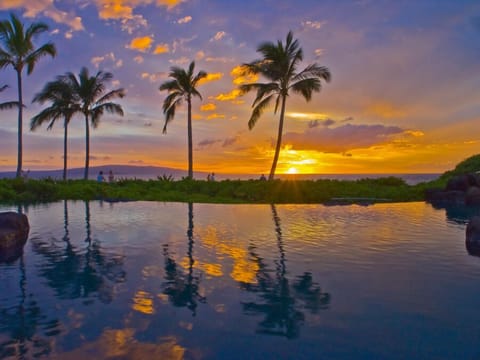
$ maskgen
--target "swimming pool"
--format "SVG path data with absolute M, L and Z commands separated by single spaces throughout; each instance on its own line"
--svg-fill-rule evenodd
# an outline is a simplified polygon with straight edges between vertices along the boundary
M 23 208 L 29 219 L 31 228 L 23 256 L 13 262 L 0 264 L 0 358 L 105 359 L 298 359 L 331 358 L 339 359 L 478 358 L 480 338 L 480 258 L 468 254 L 465 248 L 465 223 L 468 216 L 451 210 L 436 209 L 424 203 L 380 204 L 369 206 L 277 205 L 227 205 L 139 202 L 117 203 L 69 201 Z M 4 205 L 0 211 L 17 210 Z

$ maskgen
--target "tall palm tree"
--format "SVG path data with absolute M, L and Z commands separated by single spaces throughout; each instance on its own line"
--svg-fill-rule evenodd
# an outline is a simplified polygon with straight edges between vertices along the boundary
M 90 122 L 94 129 L 99 125 L 101 116 L 106 112 L 123 116 L 124 112 L 122 106 L 110 100 L 117 98 L 122 98 L 126 95 L 123 88 L 112 90 L 106 93 L 106 83 L 112 80 L 113 74 L 109 72 L 98 71 L 95 76 L 90 76 L 88 69 L 84 66 L 80 72 L 78 77 L 74 74 L 70 72 L 63 76 L 62 80 L 66 82 L 71 88 L 75 96 L 78 97 L 79 105 L 79 111 L 83 114 L 85 119 L 86 139 L 86 150 L 85 154 L 86 158 L 85 163 L 84 179 L 88 180 L 89 168 L 90 146 Z
M 165 115 L 165 123 L 163 129 L 163 133 L 166 133 L 168 124 L 174 117 L 177 106 L 181 106 L 184 100 L 187 102 L 187 120 L 188 142 L 188 176 L 191 180 L 193 177 L 193 156 L 192 133 L 192 125 L 191 102 L 193 96 L 198 96 L 202 101 L 202 97 L 196 88 L 199 81 L 207 76 L 206 71 L 199 71 L 195 76 L 194 73 L 195 62 L 192 60 L 187 71 L 178 67 L 172 67 L 168 76 L 174 80 L 165 81 L 159 88 L 160 92 L 166 90 L 168 94 L 163 103 L 163 111 Z
M 37 48 L 34 45 L 33 40 L 42 33 L 48 31 L 48 27 L 45 23 L 39 22 L 32 23 L 26 30 L 24 25 L 15 14 L 12 13 L 9 20 L 0 21 L 0 69 L 10 66 L 15 70 L 17 75 L 18 93 L 18 156 L 16 176 L 20 178 L 22 170 L 22 143 L 23 121 L 23 104 L 22 81 L 22 73 L 25 66 L 27 69 L 27 75 L 30 75 L 39 59 L 48 55 L 55 58 L 56 53 L 56 49 L 53 43 L 47 43 Z
M 307 102 L 311 100 L 312 93 L 321 91 L 321 80 L 330 81 L 331 77 L 329 69 L 314 63 L 299 72 L 297 68 L 299 64 L 303 59 L 303 51 L 297 39 L 293 39 L 293 34 L 290 30 L 287 35 L 285 44 L 280 41 L 276 43 L 266 42 L 260 44 L 257 50 L 263 58 L 244 65 L 245 71 L 249 73 L 262 75 L 271 82 L 261 83 L 254 83 L 239 85 L 242 95 L 256 89 L 256 96 L 252 106 L 253 110 L 247 126 L 251 130 L 270 103 L 276 96 L 274 111 L 275 115 L 280 105 L 280 114 L 277 140 L 274 158 L 268 179 L 273 181 L 281 147 L 286 101 L 290 90 L 294 93 L 302 95 Z
M 63 178 L 64 182 L 67 178 L 67 148 L 68 126 L 69 123 L 74 114 L 80 111 L 80 107 L 78 103 L 78 96 L 76 96 L 71 87 L 60 76 L 54 81 L 47 83 L 41 91 L 36 94 L 32 102 L 37 102 L 41 104 L 49 102 L 50 106 L 44 109 L 31 119 L 31 130 L 33 131 L 44 123 L 50 121 L 47 127 L 47 130 L 51 130 L 56 120 L 63 117 L 64 123 L 64 157 Z

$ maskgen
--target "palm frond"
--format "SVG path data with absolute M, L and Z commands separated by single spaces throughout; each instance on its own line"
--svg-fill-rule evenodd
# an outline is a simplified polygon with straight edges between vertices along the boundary
M 327 82 L 331 82 L 331 75 L 330 71 L 327 67 L 321 66 L 315 63 L 313 63 L 297 74 L 292 78 L 292 81 L 297 81 L 309 78 L 313 78 L 313 77 L 321 79 Z
M 170 80 L 161 84 L 159 88 L 160 91 L 169 91 L 180 90 L 178 84 L 179 83 L 175 80 Z
M 98 106 L 91 110 L 90 115 L 90 119 L 92 124 L 94 128 L 97 128 L 99 124 L 101 116 L 106 112 L 113 114 L 116 114 L 122 116 L 124 115 L 123 109 L 121 105 L 114 103 L 110 102 L 108 103 L 104 103 Z
M 253 128 L 258 120 L 261 116 L 266 108 L 269 104 L 273 96 L 273 94 L 271 95 L 266 97 L 261 101 L 254 107 L 250 118 L 248 122 L 248 124 L 249 130 L 254 129 Z
M 193 96 L 203 99 L 200 93 L 196 88 L 197 83 L 208 75 L 205 71 L 199 71 L 194 77 L 195 66 L 195 62 L 191 61 L 187 70 L 174 66 L 170 68 L 169 77 L 172 79 L 166 81 L 159 86 L 159 91 L 167 91 L 168 93 L 163 103 L 163 112 L 166 118 L 163 133 L 166 133 L 166 129 L 169 122 L 174 119 L 176 108 L 177 106 L 181 106 L 184 100 L 189 102 Z
M 98 99 L 96 103 L 98 104 L 102 104 L 116 98 L 123 98 L 125 95 L 125 91 L 123 88 L 119 88 L 111 91 L 106 94 L 99 99 Z
M 176 108 L 182 104 L 183 99 L 184 98 L 180 97 L 178 98 L 174 98 L 168 108 L 164 108 L 165 119 L 165 123 L 162 132 L 164 134 L 166 134 L 167 130 L 167 125 L 173 120 L 175 116 Z
M 50 27 L 46 24 L 42 22 L 37 22 L 32 24 L 31 24 L 27 30 L 25 32 L 25 38 L 29 40 L 30 40 L 42 33 L 48 31 Z
M 34 51 L 28 54 L 29 55 L 25 58 L 25 62 L 27 65 L 27 74 L 31 74 L 33 70 L 35 65 L 38 61 L 39 59 L 48 55 L 52 57 L 52 58 L 56 56 L 56 48 L 54 44 L 52 43 L 48 43 L 43 45 Z
M 18 109 L 19 105 L 18 101 L 12 101 L 8 102 L 0 103 L 0 110 Z
M 268 83 L 264 84 L 258 84 L 257 91 L 256 97 L 252 105 L 252 107 L 254 107 L 266 97 L 280 92 L 281 89 L 279 87 L 277 83 Z
M 54 108 L 50 107 L 43 110 L 32 118 L 30 122 L 30 130 L 33 131 L 43 124 L 48 121 L 50 121 L 50 123 L 47 128 L 49 131 L 53 126 L 54 122 L 59 118 L 63 116 L 62 112 L 57 109 L 59 108 Z
M 301 80 L 293 84 L 292 84 L 291 88 L 293 92 L 300 94 L 304 97 L 307 102 L 311 100 L 312 94 L 314 92 L 319 92 L 321 88 L 321 83 L 319 79 L 317 78 L 306 78 L 308 79 Z

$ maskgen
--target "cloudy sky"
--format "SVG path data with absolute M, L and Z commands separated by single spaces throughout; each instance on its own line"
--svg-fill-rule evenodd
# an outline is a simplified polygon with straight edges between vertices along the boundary
M 283 40 L 291 29 L 304 50 L 304 66 L 316 62 L 329 68 L 333 77 L 309 103 L 295 95 L 289 96 L 283 144 L 278 166 L 278 172 L 325 173 L 416 173 L 443 172 L 467 157 L 480 152 L 480 5 L 477 0 L 301 0 L 61 0 L 0 0 L 0 17 L 6 20 L 12 11 L 28 25 L 34 21 L 44 21 L 51 29 L 36 40 L 38 45 L 52 40 L 57 46 L 58 57 L 41 59 L 32 75 L 24 78 L 24 95 L 26 106 L 24 145 L 24 169 L 62 168 L 62 122 L 51 131 L 41 128 L 32 133 L 28 129 L 29 119 L 42 108 L 29 102 L 45 83 L 66 72 L 78 73 L 83 65 L 93 73 L 100 70 L 113 72 L 115 78 L 109 88 L 125 87 L 128 96 L 120 101 L 125 111 L 125 117 L 104 116 L 99 127 L 91 132 L 91 165 L 118 164 L 165 166 L 184 169 L 187 165 L 186 108 L 179 109 L 166 134 L 162 135 L 164 120 L 161 105 L 166 95 L 157 89 L 166 80 L 171 66 L 187 67 L 190 61 L 195 60 L 197 69 L 210 73 L 208 79 L 199 88 L 204 100 L 195 99 L 193 103 L 194 170 L 223 173 L 269 173 L 279 118 L 268 109 L 251 132 L 247 126 L 254 94 L 239 97 L 237 85 L 257 79 L 243 79 L 238 72 L 239 65 L 257 59 L 256 47 L 263 41 Z M 16 111 L 5 111 L 0 114 L 0 170 L 16 170 Z M 84 121 L 75 117 L 71 122 L 69 166 L 80 167 L 84 164 Z M 1 101 L 15 100 L 16 82 L 13 69 L 2 69 L 2 83 L 11 87 L 1 94 Z

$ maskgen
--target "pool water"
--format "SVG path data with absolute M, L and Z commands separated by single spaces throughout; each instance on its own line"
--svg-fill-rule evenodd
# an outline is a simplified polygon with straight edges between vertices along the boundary
M 226 205 L 142 202 L 114 203 L 68 201 L 19 209 L 28 215 L 31 228 L 29 238 L 21 257 L 10 263 L 0 263 L 0 359 L 405 359 L 480 359 L 480 258 L 469 255 L 465 247 L 465 225 L 470 215 L 453 210 L 436 209 L 424 203 L 380 204 L 369 206 L 277 205 Z M 0 211 L 18 210 L 14 207 L 1 206 Z

